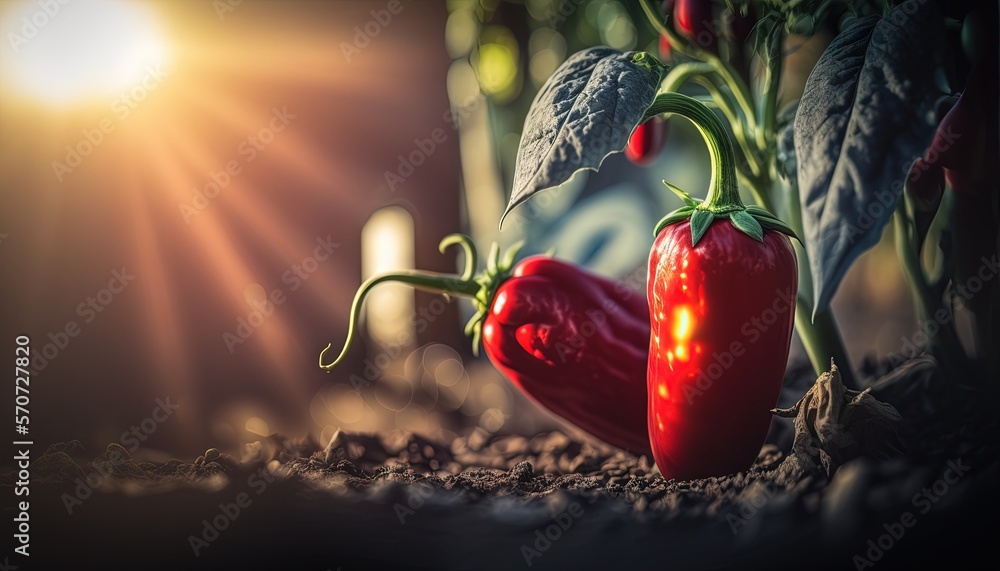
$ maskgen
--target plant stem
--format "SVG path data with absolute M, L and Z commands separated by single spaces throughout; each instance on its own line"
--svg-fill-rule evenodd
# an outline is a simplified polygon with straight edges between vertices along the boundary
M 730 65 L 713 53 L 683 41 L 670 27 L 661 22 L 656 10 L 650 0 L 641 0 L 641 5 L 648 20 L 657 31 L 667 37 L 672 49 L 681 54 L 706 62 L 711 65 L 722 78 L 727 85 L 731 86 L 735 99 L 747 120 L 750 132 L 756 131 L 755 116 L 749 89 L 746 84 Z M 669 20 L 671 15 L 666 15 Z
M 843 343 L 834 315 L 829 308 L 816 312 L 815 318 L 811 315 L 812 303 L 811 295 L 813 282 L 811 278 L 809 258 L 804 246 L 800 243 L 793 242 L 799 266 L 799 284 L 795 314 L 795 326 L 814 371 L 818 375 L 828 370 L 832 358 L 837 364 L 845 386 L 852 389 L 858 388 L 850 358 Z M 788 202 L 788 221 L 794 232 L 803 237 L 803 229 L 797 184 L 793 178 L 785 192 Z M 767 194 L 767 189 L 758 189 L 754 194 Z
M 709 150 L 711 165 L 711 178 L 709 192 L 701 208 L 712 211 L 742 209 L 743 205 L 740 199 L 735 168 L 736 162 L 734 150 L 726 128 L 718 117 L 704 105 L 691 97 L 677 93 L 670 92 L 658 95 L 651 106 L 646 110 L 644 119 L 664 113 L 678 114 L 692 121 L 704 138 Z
M 952 310 L 944 307 L 940 299 L 936 299 L 925 275 L 917 253 L 918 247 L 912 221 L 907 212 L 905 198 L 901 198 L 893 215 L 894 234 L 898 256 L 911 289 L 918 318 L 918 328 L 928 323 L 935 322 L 937 326 L 936 333 L 932 335 L 925 331 L 928 339 L 928 351 L 936 357 L 951 378 L 956 378 L 963 373 L 960 363 L 964 361 L 965 352 L 952 326 L 954 322 Z M 948 311 L 947 320 L 936 319 L 939 311 Z
M 841 374 L 842 380 L 845 386 L 850 389 L 858 389 L 854 373 L 832 312 L 828 309 L 817 312 L 814 319 L 811 315 L 811 305 L 807 300 L 798 295 L 795 313 L 795 326 L 814 371 L 818 375 L 829 369 L 831 359 L 836 363 Z
M 781 49 L 783 38 L 783 27 L 779 24 L 772 33 L 771 42 L 768 46 L 768 57 L 763 92 L 759 103 L 760 127 L 758 131 L 757 141 L 762 151 L 769 149 L 773 136 L 777 111 L 777 100 L 781 71 Z

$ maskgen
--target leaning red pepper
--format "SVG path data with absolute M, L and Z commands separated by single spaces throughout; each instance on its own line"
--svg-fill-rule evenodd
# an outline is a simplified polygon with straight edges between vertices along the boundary
M 648 367 L 649 429 L 655 462 L 665 478 L 688 479 L 725 475 L 748 469 L 758 454 L 766 436 L 781 386 L 791 339 L 797 283 L 796 259 L 788 236 L 794 233 L 763 208 L 743 205 L 739 197 L 732 144 L 720 120 L 705 105 L 678 93 L 661 94 L 646 114 L 677 113 L 693 121 L 709 144 L 713 173 L 710 191 L 704 203 L 673 187 L 687 205 L 661 220 L 649 259 L 648 298 L 652 326 Z
M 405 282 L 423 290 L 474 298 L 479 310 L 466 327 L 466 334 L 473 334 L 475 352 L 481 339 L 490 361 L 522 391 L 541 405 L 604 441 L 637 454 L 651 454 L 647 430 L 645 377 L 649 336 L 649 318 L 645 299 L 631 288 L 596 275 L 580 267 L 545 256 L 530 256 L 512 267 L 517 248 L 509 250 L 502 262 L 495 245 L 485 272 L 475 277 L 476 251 L 469 237 L 455 234 L 441 241 L 441 250 L 452 244 L 460 244 L 466 252 L 466 267 L 462 277 L 426 272 L 402 272 L 374 277 L 363 284 L 354 298 L 347 341 L 338 358 L 331 364 L 322 363 L 329 346 L 320 354 L 320 367 L 329 371 L 344 358 L 354 339 L 364 296 L 375 286 L 386 281 Z

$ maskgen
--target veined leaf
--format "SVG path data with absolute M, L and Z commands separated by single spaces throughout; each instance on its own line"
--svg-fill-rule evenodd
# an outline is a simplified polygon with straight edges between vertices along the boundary
M 663 66 L 646 52 L 623 53 L 603 45 L 578 52 L 563 63 L 541 88 L 528 112 L 517 155 L 512 193 L 501 222 L 513 208 L 537 192 L 563 183 L 581 169 L 597 170 L 606 156 L 624 149 L 632 132 L 653 101 Z
M 934 81 L 940 60 L 940 46 L 945 45 L 943 20 L 937 3 L 923 0 L 908 0 L 890 11 L 883 19 L 873 16 L 857 19 L 828 46 L 809 76 L 796 114 L 794 140 L 804 234 L 814 286 L 814 313 L 827 307 L 845 272 L 861 253 L 877 243 L 901 193 L 909 165 L 926 150 L 934 135 L 933 104 L 939 94 Z

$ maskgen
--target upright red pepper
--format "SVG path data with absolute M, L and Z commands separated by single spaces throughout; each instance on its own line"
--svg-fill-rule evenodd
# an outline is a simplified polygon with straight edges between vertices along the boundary
M 720 120 L 705 105 L 680 94 L 670 93 L 659 96 L 647 113 L 677 113 L 693 121 L 709 144 L 713 173 L 710 191 L 704 203 L 693 199 L 686 193 L 669 185 L 687 205 L 664 218 L 658 226 L 649 261 L 648 289 L 651 329 L 648 375 L 650 439 L 656 464 L 665 478 L 688 479 L 725 475 L 749 468 L 762 446 L 781 387 L 793 326 L 797 278 L 795 253 L 787 236 L 794 233 L 767 211 L 756 206 L 744 207 L 739 197 L 732 144 Z
M 475 277 L 476 251 L 469 237 L 455 234 L 441 241 L 442 252 L 448 245 L 460 244 L 466 252 L 466 267 L 462 276 L 422 272 L 402 272 L 377 276 L 365 282 L 354 298 L 347 340 L 338 358 L 331 364 L 322 363 L 329 346 L 320 354 L 320 367 L 328 371 L 342 361 L 355 338 L 357 322 L 365 295 L 375 286 L 386 281 L 405 282 L 423 290 L 474 298 L 479 310 L 466 327 L 466 334 L 473 334 L 475 352 L 481 340 L 491 362 L 534 401 L 604 441 L 637 454 L 651 454 L 647 430 L 645 378 L 649 337 L 649 315 L 642 295 L 626 285 L 600 277 L 580 267 L 545 256 L 531 256 L 513 265 L 517 249 L 512 247 L 501 262 L 498 248 L 494 245 L 486 271 Z

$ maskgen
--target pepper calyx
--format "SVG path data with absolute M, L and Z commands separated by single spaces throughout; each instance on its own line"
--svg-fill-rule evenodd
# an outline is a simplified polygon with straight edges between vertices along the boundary
M 517 255 L 523 246 L 523 242 L 518 242 L 507 249 L 502 259 L 500 257 L 500 250 L 498 244 L 494 243 L 487 261 L 487 269 L 474 278 L 474 282 L 480 286 L 474 297 L 477 311 L 467 323 L 465 327 L 465 335 L 472 335 L 473 347 L 473 354 L 478 356 L 481 343 L 482 331 L 482 324 L 488 314 L 499 286 L 512 276 Z

